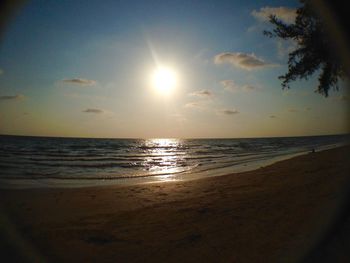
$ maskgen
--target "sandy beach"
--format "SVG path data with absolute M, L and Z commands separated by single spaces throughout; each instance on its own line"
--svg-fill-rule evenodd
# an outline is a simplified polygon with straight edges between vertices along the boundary
M 332 222 L 341 211 L 342 201 L 349 178 L 349 146 L 300 156 L 249 172 L 183 182 L 147 184 L 130 186 L 111 186 L 65 189 L 46 189 L 0 190 L 1 202 L 1 234 L 3 246 L 2 256 L 22 261 L 47 262 L 295 262 L 304 259 L 329 231 Z M 335 253 L 340 260 L 347 257 L 343 253 Z M 342 251 L 342 247 L 330 244 L 338 251 Z

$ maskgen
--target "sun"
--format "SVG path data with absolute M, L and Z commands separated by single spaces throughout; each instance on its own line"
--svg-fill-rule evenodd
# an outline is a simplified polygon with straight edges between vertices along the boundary
M 173 91 L 176 87 L 177 83 L 177 76 L 174 70 L 164 67 L 160 67 L 155 70 L 153 74 L 153 78 L 152 79 L 154 88 L 156 89 L 158 93 L 163 95 L 167 95 L 173 92 Z

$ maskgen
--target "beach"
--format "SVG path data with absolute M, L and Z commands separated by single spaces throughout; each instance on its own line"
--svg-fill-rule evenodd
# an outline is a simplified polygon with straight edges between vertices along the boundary
M 6 189 L 0 190 L 1 204 L 1 234 L 4 246 L 4 255 L 15 259 L 37 262 L 211 262 L 295 262 L 304 259 L 328 232 L 333 221 L 341 211 L 342 202 L 349 179 L 349 146 L 345 146 L 295 157 L 253 171 L 188 181 L 153 183 L 127 186 L 120 185 L 74 188 Z M 339 257 L 344 255 L 337 253 Z

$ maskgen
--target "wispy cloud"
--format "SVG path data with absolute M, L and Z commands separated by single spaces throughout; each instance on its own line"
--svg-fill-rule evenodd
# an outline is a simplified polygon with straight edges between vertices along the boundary
M 95 108 L 88 108 L 84 110 L 81 112 L 88 113 L 100 114 L 105 112 L 104 110 Z
M 62 82 L 75 85 L 86 86 L 91 86 L 96 85 L 97 82 L 94 80 L 85 79 L 81 78 L 75 78 L 71 79 L 66 79 L 62 80 Z
M 278 117 L 275 115 L 270 115 L 269 118 L 273 118 L 273 119 Z
M 0 68 L 0 74 L 1 76 L 4 72 L 3 69 Z
M 258 90 L 259 88 L 255 86 L 249 85 L 244 85 L 243 87 L 242 85 L 242 90 L 247 92 L 254 91 Z
M 294 108 L 289 108 L 288 110 L 289 112 L 294 113 L 298 112 L 298 110 Z
M 196 91 L 189 94 L 190 96 L 203 97 L 212 97 L 213 95 L 213 93 L 211 91 L 207 90 L 199 90 L 201 91 Z
M 202 108 L 201 104 L 197 102 L 190 102 L 188 103 L 187 103 L 183 106 L 186 108 L 198 108 L 196 109 Z
M 270 16 L 274 15 L 279 19 L 286 23 L 294 23 L 297 14 L 296 13 L 296 9 L 287 7 L 271 7 L 268 6 L 260 8 L 257 12 L 257 10 L 252 10 L 251 15 L 260 21 L 264 21 L 262 22 L 268 21 Z
M 276 64 L 269 63 L 264 61 L 263 59 L 259 58 L 253 54 L 249 54 L 237 52 L 226 52 L 218 54 L 214 58 L 214 63 L 217 64 L 230 64 L 239 68 L 246 70 L 260 69 L 268 67 L 277 66 Z
M 18 95 L 6 95 L 0 96 L 0 100 L 21 100 L 25 98 L 25 96 L 20 94 L 16 94 Z
M 223 86 L 225 90 L 232 91 L 238 91 L 240 87 L 237 85 L 236 84 L 233 80 L 223 80 L 219 82 L 223 85 Z
M 223 110 L 219 110 L 218 112 L 225 115 L 231 115 L 238 114 L 239 112 L 238 110 L 234 109 L 221 109 Z
M 259 89 L 258 87 L 250 85 L 245 85 L 241 86 L 236 84 L 233 80 L 224 80 L 220 81 L 220 83 L 224 88 L 225 90 L 233 92 L 243 91 L 246 92 L 255 91 Z

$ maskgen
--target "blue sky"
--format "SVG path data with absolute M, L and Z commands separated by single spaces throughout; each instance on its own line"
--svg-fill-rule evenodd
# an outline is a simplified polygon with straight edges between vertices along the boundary
M 278 12 L 282 19 L 290 19 L 299 2 L 292 1 L 102 1 L 31 1 L 19 11 L 7 28 L 0 47 L 0 134 L 65 136 L 104 137 L 248 137 L 305 135 L 343 133 L 347 131 L 346 95 L 341 90 L 326 99 L 313 92 L 317 84 L 316 78 L 294 83 L 289 91 L 282 91 L 278 76 L 286 72 L 287 54 L 294 44 L 264 37 L 261 30 L 270 28 L 264 18 L 270 9 Z M 153 72 L 160 65 L 172 69 L 177 75 L 177 85 L 172 95 L 164 96 L 154 91 L 150 80 Z

